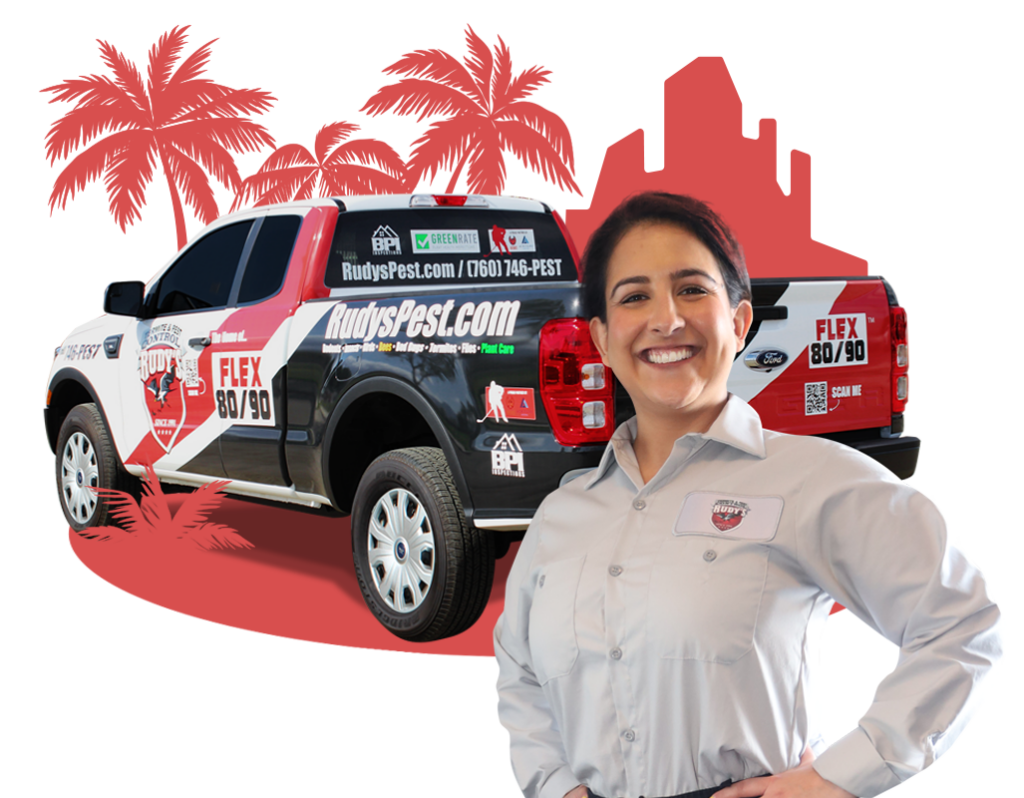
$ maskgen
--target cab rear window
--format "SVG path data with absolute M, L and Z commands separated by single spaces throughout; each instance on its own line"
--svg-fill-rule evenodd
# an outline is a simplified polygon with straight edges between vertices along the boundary
M 423 208 L 341 213 L 339 218 L 325 275 L 325 284 L 332 288 L 376 287 L 432 285 L 554 282 L 577 279 L 576 268 L 568 246 L 552 214 L 459 208 Z

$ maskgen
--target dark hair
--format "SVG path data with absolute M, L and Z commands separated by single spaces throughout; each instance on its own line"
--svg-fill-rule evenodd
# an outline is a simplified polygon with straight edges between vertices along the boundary
M 645 192 L 628 197 L 618 205 L 591 236 L 583 256 L 583 302 L 587 318 L 599 317 L 606 322 L 606 292 L 608 264 L 614 250 L 624 236 L 635 227 L 649 223 L 674 225 L 691 233 L 710 251 L 719 266 L 731 305 L 735 308 L 742 299 L 751 300 L 751 287 L 742 249 L 723 220 L 705 203 L 688 196 L 662 192 Z

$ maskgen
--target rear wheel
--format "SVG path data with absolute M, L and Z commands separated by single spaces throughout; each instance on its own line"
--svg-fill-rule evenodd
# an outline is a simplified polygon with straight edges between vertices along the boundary
M 374 460 L 366 470 L 356 491 L 352 524 L 352 540 L 356 574 L 365 601 L 381 623 L 393 633 L 405 639 L 422 642 L 448 637 L 466 630 L 481 616 L 490 593 L 494 570 L 494 544 L 492 536 L 468 525 L 446 460 L 440 449 L 427 446 L 393 450 Z
M 110 525 L 109 508 L 90 488 L 111 488 L 125 490 L 127 481 L 120 472 L 110 434 L 96 405 L 89 403 L 75 406 L 63 421 L 58 437 L 56 456 L 56 480 L 62 508 L 66 518 L 73 529 L 80 532 L 92 527 Z

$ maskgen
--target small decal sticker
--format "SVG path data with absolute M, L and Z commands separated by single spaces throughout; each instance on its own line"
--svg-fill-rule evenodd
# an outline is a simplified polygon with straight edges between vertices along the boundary
M 492 474 L 497 476 L 525 478 L 524 459 L 522 449 L 514 434 L 504 434 L 491 450 Z
M 449 253 L 465 253 L 476 254 L 480 253 L 479 236 L 476 229 L 449 229 L 447 230 L 410 230 L 414 254 Z
M 738 527 L 750 511 L 749 505 L 743 502 L 727 499 L 719 499 L 714 504 L 712 508 L 711 521 L 715 528 L 722 532 L 730 532 Z
M 493 225 L 488 234 L 491 254 L 498 253 L 511 254 L 515 252 L 536 252 L 534 229 L 506 229 Z
M 485 390 L 485 401 L 486 411 L 484 417 L 477 421 L 481 423 L 488 418 L 508 423 L 509 419 L 536 420 L 534 389 L 530 388 L 507 388 L 498 384 L 492 380 L 490 384 Z
M 827 382 L 816 382 L 812 383 L 805 383 L 805 416 L 813 415 L 826 414 L 828 410 L 827 393 Z
M 401 255 L 401 250 L 399 237 L 391 227 L 387 225 L 382 225 L 377 228 L 372 237 L 372 253 L 375 255 Z

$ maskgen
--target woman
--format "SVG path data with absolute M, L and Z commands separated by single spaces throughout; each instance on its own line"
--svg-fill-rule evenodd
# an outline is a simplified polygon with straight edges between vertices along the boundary
M 959 733 L 974 684 L 999 654 L 998 608 L 987 598 L 982 578 L 947 541 L 942 519 L 929 501 L 870 459 L 838 443 L 762 430 L 757 413 L 725 387 L 733 359 L 742 350 L 752 317 L 750 285 L 740 249 L 724 224 L 705 204 L 687 197 L 652 192 L 629 198 L 593 234 L 584 257 L 585 295 L 594 343 L 633 401 L 637 416 L 617 429 L 597 469 L 557 490 L 539 507 L 507 581 L 504 613 L 495 630 L 500 719 L 510 732 L 513 768 L 525 795 L 552 798 L 593 796 L 827 798 L 877 795 L 931 763 Z M 901 648 L 898 666 L 882 683 L 858 727 L 825 749 L 807 716 L 809 654 L 834 598 Z

